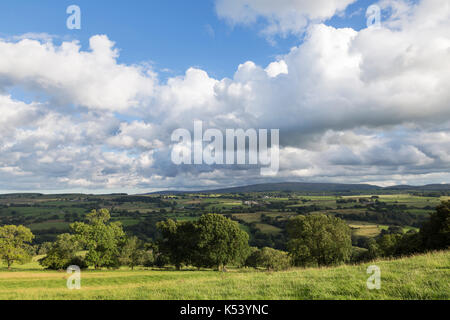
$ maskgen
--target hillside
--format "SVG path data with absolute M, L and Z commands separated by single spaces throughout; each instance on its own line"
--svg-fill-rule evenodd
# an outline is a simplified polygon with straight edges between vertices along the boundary
M 212 271 L 186 271 L 174 272 L 145 270 L 89 271 L 82 273 L 82 289 L 71 291 L 66 288 L 66 273 L 41 270 L 37 263 L 21 266 L 12 273 L 0 268 L 0 299 L 152 299 L 178 300 L 185 299 L 227 299 L 297 300 L 312 299 L 438 299 L 450 300 L 450 251 L 425 254 L 393 261 L 383 260 L 356 266 L 343 266 L 332 268 L 295 269 L 285 272 L 273 273 L 249 270 L 233 270 L 228 273 L 220 273 Z M 366 283 L 368 276 L 366 270 L 369 265 L 377 265 L 381 270 L 381 290 L 367 290 Z
M 290 182 L 283 182 L 281 183 L 269 183 L 234 187 L 228 188 L 223 188 L 211 190 L 206 190 L 194 191 L 191 193 L 202 193 L 206 194 L 211 193 L 219 194 L 232 193 L 270 192 L 309 192 L 313 193 L 328 192 L 342 192 L 375 191 L 383 189 L 376 186 L 365 184 L 346 184 L 324 183 L 312 183 Z M 155 194 L 170 194 L 185 193 L 182 191 L 163 191 L 152 193 Z
M 390 193 L 400 191 L 405 192 L 409 191 L 414 192 L 426 192 L 437 191 L 446 192 L 450 191 L 450 184 L 439 184 L 420 186 L 409 186 L 405 185 L 401 186 L 383 187 L 367 184 L 350 184 L 328 183 L 313 183 L 291 182 L 284 182 L 282 183 L 270 183 L 224 188 L 211 190 L 191 191 L 187 192 L 181 191 L 164 191 L 152 193 L 153 194 L 171 194 L 188 193 L 219 194 L 226 194 L 266 192 L 301 192 L 315 194 L 321 193 L 342 194 L 360 194 L 372 192 L 379 193 Z
M 322 183 L 303 183 L 287 182 L 285 183 L 273 183 L 253 185 L 238 187 L 221 189 L 210 191 L 212 193 L 236 193 L 259 192 L 275 192 L 279 191 L 281 192 L 285 191 L 292 192 L 349 192 L 359 190 L 370 191 L 379 190 L 380 188 L 376 186 L 369 185 L 363 184 L 344 184 Z

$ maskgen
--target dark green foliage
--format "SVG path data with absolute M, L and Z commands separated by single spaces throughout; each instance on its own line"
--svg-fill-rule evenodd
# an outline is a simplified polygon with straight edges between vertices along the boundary
M 405 234 L 401 237 L 397 243 L 396 250 L 396 256 L 410 255 L 416 253 L 423 252 L 424 250 L 423 240 L 421 234 L 415 231 L 412 231 Z
M 386 234 L 384 235 L 383 235 L 377 239 L 377 244 L 379 249 L 383 256 L 388 257 L 394 257 L 397 253 L 397 247 L 403 235 L 399 234 Z
M 196 250 L 198 243 L 198 235 L 195 224 L 191 222 L 177 222 L 171 219 L 166 220 L 168 221 L 160 222 L 156 225 L 162 234 L 162 238 L 159 243 L 159 253 L 167 257 L 168 261 L 179 269 L 184 265 L 192 264 L 197 255 Z
M 52 242 L 44 242 L 38 246 L 37 254 L 40 255 L 47 255 L 50 250 L 53 244 Z
M 272 248 L 266 247 L 262 249 L 253 248 L 251 253 L 248 257 L 246 261 L 245 265 L 249 267 L 258 268 L 260 267 L 268 270 L 275 271 L 288 270 L 291 266 L 291 260 L 287 252 L 280 251 Z
M 248 242 L 249 238 L 248 234 L 240 229 L 237 223 L 221 215 L 213 214 L 209 214 L 201 217 L 195 224 L 196 231 L 198 235 L 197 252 L 198 254 L 193 264 L 199 267 L 211 267 L 216 266 L 219 268 L 231 263 L 242 263 L 248 253 Z
M 156 266 L 154 267 L 162 268 L 170 264 L 171 263 L 170 260 L 168 256 L 164 254 L 159 253 L 155 255 L 155 259 L 153 265 L 147 265 L 147 267 Z
M 382 255 L 382 253 L 377 243 L 376 239 L 369 239 L 368 244 L 368 250 L 365 256 L 365 260 L 371 260 L 375 259 L 381 255 Z
M 78 222 L 71 225 L 71 229 L 77 237 L 78 241 L 88 250 L 86 257 L 86 262 L 97 269 L 104 267 L 116 268 L 120 266 L 119 258 L 120 248 L 125 241 L 125 236 L 120 222 L 109 223 L 110 217 L 109 211 L 105 209 L 98 210 L 100 211 L 94 210 L 89 214 L 87 216 L 88 223 L 82 223 Z
M 379 257 L 393 257 L 409 255 L 426 251 L 433 250 L 448 249 L 450 245 L 450 201 L 446 201 L 436 208 L 436 212 L 431 214 L 429 220 L 424 223 L 419 233 L 412 231 L 405 234 L 398 228 L 390 228 L 387 232 L 383 232 L 376 240 L 371 239 L 369 243 L 368 252 L 363 256 L 362 260 L 370 260 Z
M 169 261 L 179 269 L 183 265 L 193 265 L 197 267 L 215 267 L 219 268 L 231 263 L 242 264 L 248 254 L 248 234 L 241 230 L 237 223 L 221 215 L 213 214 L 203 215 L 197 222 L 176 222 L 170 219 L 164 222 L 159 222 L 158 227 L 162 234 L 162 238 L 159 243 L 159 252 L 163 255 L 167 257 Z
M 450 201 L 447 201 L 438 206 L 435 213 L 431 214 L 429 221 L 425 223 L 421 229 L 420 233 L 423 239 L 424 243 L 424 247 L 429 250 L 447 249 L 450 245 Z
M 246 267 L 254 268 L 258 268 L 258 261 L 260 253 L 260 251 L 258 248 L 254 247 L 250 247 L 249 252 L 249 254 L 246 259 L 244 265 Z
M 70 266 L 76 266 L 80 268 L 81 270 L 88 269 L 89 266 L 88 265 L 86 261 L 83 257 L 79 256 L 75 256 L 74 258 L 70 260 L 68 264 L 65 268 L 66 269 Z
M 43 258 L 38 261 L 43 266 L 49 269 L 56 270 L 60 270 L 65 269 L 72 265 L 78 265 L 80 268 L 86 264 L 82 258 L 76 256 L 82 247 L 76 236 L 69 234 L 62 234 L 57 237 L 57 240 L 53 243 L 48 251 L 47 255 Z
M 287 226 L 287 230 L 289 238 L 288 247 L 295 266 L 324 266 L 337 264 L 349 261 L 352 249 L 351 235 L 351 231 L 347 224 L 342 220 L 338 218 L 322 215 L 312 215 L 308 216 L 299 216 L 290 220 Z
M 151 250 L 147 250 L 144 242 L 140 240 L 136 237 L 128 238 L 121 248 L 119 258 L 118 258 L 120 265 L 129 267 L 132 269 L 137 266 L 143 266 L 147 264 L 147 267 L 151 263 L 153 263 L 153 254 Z
M 358 263 L 364 260 L 367 255 L 368 251 L 368 249 L 357 247 L 353 246 L 352 249 L 350 260 L 351 263 Z

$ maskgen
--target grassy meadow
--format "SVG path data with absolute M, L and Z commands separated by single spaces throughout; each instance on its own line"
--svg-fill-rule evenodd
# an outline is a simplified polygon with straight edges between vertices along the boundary
M 78 290 L 68 290 L 65 284 L 69 275 L 63 272 L 47 271 L 42 269 L 36 261 L 22 266 L 15 266 L 12 271 L 7 271 L 5 267 L 0 267 L 0 299 L 51 300 L 160 300 L 169 300 L 244 299 L 279 300 L 344 299 L 415 299 L 450 299 L 450 251 L 425 254 L 396 260 L 382 260 L 355 266 L 348 265 L 330 268 L 293 269 L 285 272 L 270 272 L 250 270 L 231 270 L 227 273 L 187 270 L 181 271 L 138 269 L 133 271 L 128 269 L 96 271 L 90 270 L 82 272 L 82 288 Z M 366 283 L 369 276 L 366 272 L 369 265 L 377 265 L 381 270 L 381 290 L 367 290 Z

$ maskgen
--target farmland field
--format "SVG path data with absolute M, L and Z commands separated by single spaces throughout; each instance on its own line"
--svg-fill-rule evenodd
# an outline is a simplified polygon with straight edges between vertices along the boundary
M 370 263 L 380 267 L 382 274 L 382 290 L 368 290 L 366 286 L 368 264 L 315 269 L 294 269 L 289 271 L 272 273 L 263 271 L 241 270 L 232 270 L 226 274 L 213 271 L 168 271 L 139 269 L 133 271 L 126 269 L 111 271 L 86 271 L 82 273 L 82 288 L 78 290 L 69 290 L 66 286 L 67 273 L 52 271 L 43 271 L 36 262 L 21 266 L 11 271 L 0 269 L 0 299 L 90 299 L 120 300 L 137 299 L 153 300 L 160 299 L 166 300 L 219 299 L 260 299 L 264 300 L 281 299 L 293 300 L 316 299 L 450 299 L 450 251 L 426 254 L 392 261 L 378 261 Z
M 123 269 L 111 271 L 98 271 L 90 270 L 81 273 L 81 290 L 69 290 L 66 286 L 67 273 L 52 271 L 45 271 L 35 262 L 18 267 L 11 271 L 0 268 L 0 299 L 87 299 L 124 300 L 133 299 L 144 300 L 165 299 L 169 300 L 224 299 L 300 300 L 311 299 L 450 299 L 450 251 L 433 253 L 395 260 L 382 260 L 355 266 L 342 266 L 330 268 L 293 269 L 288 271 L 275 273 L 250 270 L 231 270 L 227 273 L 212 271 L 170 271 L 138 269 L 138 270 Z M 366 283 L 368 276 L 366 272 L 368 265 L 377 265 L 381 270 L 381 290 L 368 290 Z

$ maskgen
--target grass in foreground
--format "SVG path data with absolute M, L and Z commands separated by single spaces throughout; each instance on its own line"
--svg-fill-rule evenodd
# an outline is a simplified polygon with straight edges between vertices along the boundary
M 325 299 L 450 299 L 450 251 L 422 255 L 390 261 L 386 260 L 355 266 L 342 266 L 333 268 L 295 269 L 285 272 L 267 272 L 247 270 L 232 271 L 228 273 L 220 273 L 212 271 L 160 271 L 144 270 L 86 271 L 82 273 L 82 290 L 68 290 L 66 286 L 67 273 L 62 272 L 44 271 L 35 263 L 16 268 L 10 272 L 0 268 L 0 299 L 71 299 L 82 300 L 87 299 L 122 300 L 131 299 L 164 300 L 223 299 L 227 300 L 236 299 L 286 300 Z M 367 290 L 366 283 L 369 276 L 366 272 L 368 265 L 378 265 L 381 269 L 382 290 Z

